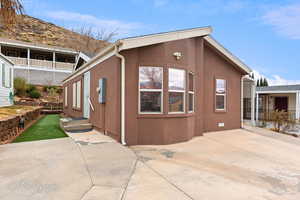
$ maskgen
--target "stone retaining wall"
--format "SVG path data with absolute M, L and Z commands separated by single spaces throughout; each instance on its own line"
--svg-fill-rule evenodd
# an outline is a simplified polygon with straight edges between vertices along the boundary
M 0 120 L 0 144 L 3 144 L 8 143 L 18 136 L 21 133 L 18 128 L 20 117 L 21 116 L 15 116 L 13 117 L 8 119 Z M 25 117 L 25 126 L 34 120 L 38 119 L 41 113 L 41 108 L 37 108 L 37 109 L 28 112 L 22 115 Z
M 62 113 L 63 107 L 63 103 L 47 102 L 23 102 L 17 101 L 19 102 L 14 102 L 14 105 L 18 105 L 31 106 L 38 106 L 42 107 L 42 112 L 46 114 L 58 114 Z

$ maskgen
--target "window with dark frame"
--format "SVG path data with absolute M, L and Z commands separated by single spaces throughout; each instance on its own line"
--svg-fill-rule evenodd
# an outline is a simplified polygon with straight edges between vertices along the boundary
M 194 112 L 194 106 L 195 98 L 194 94 L 195 96 L 194 85 L 194 74 L 191 72 L 190 71 L 188 78 L 188 85 L 189 83 L 188 92 L 188 112 L 190 113 Z
M 186 83 L 186 79 L 185 70 L 172 68 L 169 68 L 169 85 L 168 83 L 169 98 L 168 103 L 169 101 L 169 113 L 184 113 L 185 111 L 185 94 L 186 86 L 185 88 Z
M 163 112 L 162 106 L 163 94 L 163 67 L 142 66 L 140 67 L 139 68 L 139 113 L 144 114 L 158 114 Z
M 226 80 L 222 79 L 216 79 L 216 87 L 215 92 L 216 90 L 215 107 L 216 111 L 226 111 L 226 97 L 227 93 L 226 88 Z

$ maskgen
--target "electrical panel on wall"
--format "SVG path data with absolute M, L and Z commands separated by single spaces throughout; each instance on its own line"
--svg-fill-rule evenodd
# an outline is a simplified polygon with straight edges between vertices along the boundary
M 99 103 L 103 104 L 106 103 L 106 88 L 107 82 L 106 78 L 102 78 L 100 79 L 99 80 L 99 85 L 98 89 L 99 97 Z

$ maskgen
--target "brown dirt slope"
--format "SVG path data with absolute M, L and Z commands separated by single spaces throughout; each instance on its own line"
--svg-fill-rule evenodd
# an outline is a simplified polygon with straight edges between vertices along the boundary
M 0 26 L 0 37 L 9 39 L 16 40 L 38 44 L 68 48 L 84 52 L 90 55 L 94 54 L 109 44 L 108 42 L 103 41 L 94 39 L 77 33 L 56 25 L 52 23 L 46 22 L 42 20 L 25 15 L 19 15 L 18 18 L 17 23 L 8 29 Z

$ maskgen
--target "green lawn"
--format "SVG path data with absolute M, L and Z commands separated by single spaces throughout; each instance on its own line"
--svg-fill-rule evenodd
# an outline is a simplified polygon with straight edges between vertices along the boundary
M 60 127 L 59 124 L 59 115 L 47 115 L 45 116 L 30 127 L 23 133 L 13 141 L 14 143 L 19 142 L 31 141 L 40 140 L 50 139 L 68 137 Z

